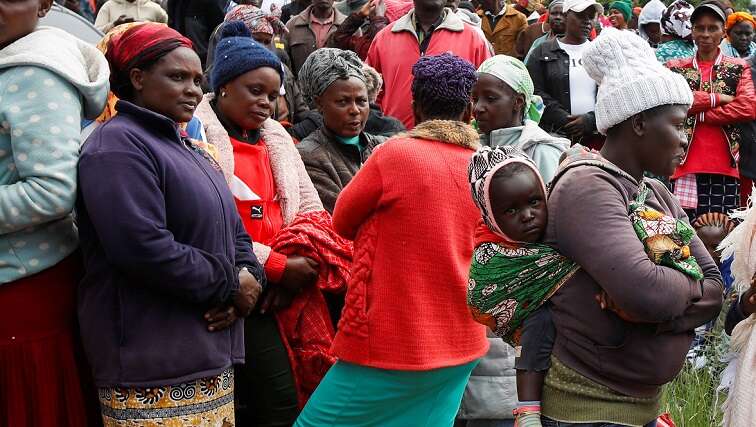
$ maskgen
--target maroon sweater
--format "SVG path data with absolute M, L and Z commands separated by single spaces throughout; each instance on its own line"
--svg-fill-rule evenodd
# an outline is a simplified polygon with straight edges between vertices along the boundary
M 639 397 L 650 397 L 658 394 L 660 386 L 672 380 L 680 370 L 692 340 L 694 328 L 707 322 L 718 314 L 722 304 L 722 281 L 716 266 L 699 239 L 695 237 L 690 248 L 704 272 L 704 280 L 696 281 L 676 270 L 653 263 L 646 254 L 628 216 L 629 204 L 637 193 L 638 184 L 630 179 L 617 176 L 596 167 L 580 166 L 566 172 L 557 183 L 548 202 L 550 218 L 545 240 L 583 268 L 551 298 L 557 337 L 553 352 L 564 364 L 592 380 L 623 394 Z M 653 208 L 678 218 L 687 218 L 677 201 L 662 184 L 653 181 L 647 204 Z M 603 288 L 618 306 L 634 318 L 646 323 L 627 323 L 610 311 L 601 309 L 594 298 Z

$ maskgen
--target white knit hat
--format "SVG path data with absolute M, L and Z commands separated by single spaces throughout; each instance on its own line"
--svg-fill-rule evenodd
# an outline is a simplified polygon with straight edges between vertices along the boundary
M 682 76 L 671 71 L 658 62 L 653 51 L 647 42 L 631 31 L 622 31 L 612 28 L 607 28 L 584 50 L 582 58 L 584 69 L 599 85 L 595 112 L 597 128 L 599 132 L 605 135 L 607 130 L 636 114 L 658 106 L 676 104 L 690 106 L 693 101 L 693 95 L 687 82 Z

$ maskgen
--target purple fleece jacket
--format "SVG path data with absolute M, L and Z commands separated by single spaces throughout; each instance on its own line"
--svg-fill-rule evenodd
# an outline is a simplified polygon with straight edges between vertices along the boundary
M 553 354 L 566 365 L 588 378 L 623 394 L 639 397 L 654 397 L 662 385 L 674 378 L 681 369 L 693 337 L 693 329 L 717 316 L 722 304 L 722 281 L 716 266 L 700 240 L 696 236 L 689 247 L 706 275 L 702 281 L 696 281 L 677 270 L 653 263 L 646 254 L 628 216 L 629 204 L 638 192 L 638 183 L 593 166 L 580 166 L 568 171 L 557 182 L 548 200 L 549 220 L 545 240 L 582 267 L 551 299 L 553 316 L 557 334 Z M 652 181 L 647 204 L 656 210 L 687 221 L 687 217 L 672 194 L 660 182 Z M 601 309 L 594 297 L 603 289 L 623 311 L 643 323 L 626 323 L 611 311 Z
M 251 241 L 244 229 L 231 194 L 221 172 L 217 170 L 200 154 L 186 147 L 173 120 L 120 100 L 116 106 L 118 115 L 98 128 L 87 141 L 82 151 L 79 166 L 79 192 L 76 211 L 85 263 L 85 276 L 79 287 L 79 318 L 84 346 L 93 370 L 96 386 L 145 387 L 176 384 L 218 374 L 233 364 L 244 363 L 243 322 L 238 320 L 230 329 L 210 333 L 203 315 L 208 309 L 227 303 L 238 286 L 238 269 L 246 265 L 264 286 L 264 273 L 253 252 Z

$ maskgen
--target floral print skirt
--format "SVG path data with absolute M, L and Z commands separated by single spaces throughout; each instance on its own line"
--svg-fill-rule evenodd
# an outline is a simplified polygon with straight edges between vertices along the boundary
M 99 395 L 104 427 L 177 427 L 190 426 L 231 427 L 235 426 L 234 413 L 234 383 L 233 368 L 229 368 L 220 375 L 196 380 L 178 385 L 148 388 L 128 388 L 116 387 L 99 389 Z

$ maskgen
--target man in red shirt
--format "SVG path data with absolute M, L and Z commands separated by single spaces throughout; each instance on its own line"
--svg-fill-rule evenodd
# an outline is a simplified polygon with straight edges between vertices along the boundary
M 378 101 L 385 114 L 399 119 L 409 130 L 415 126 L 411 103 L 412 67 L 421 56 L 430 56 L 450 52 L 470 62 L 477 67 L 491 55 L 484 38 L 470 25 L 463 22 L 460 18 L 445 7 L 445 0 L 415 0 L 413 10 L 389 25 L 377 34 L 369 50 L 366 62 L 382 74 L 384 81 L 384 91 Z

